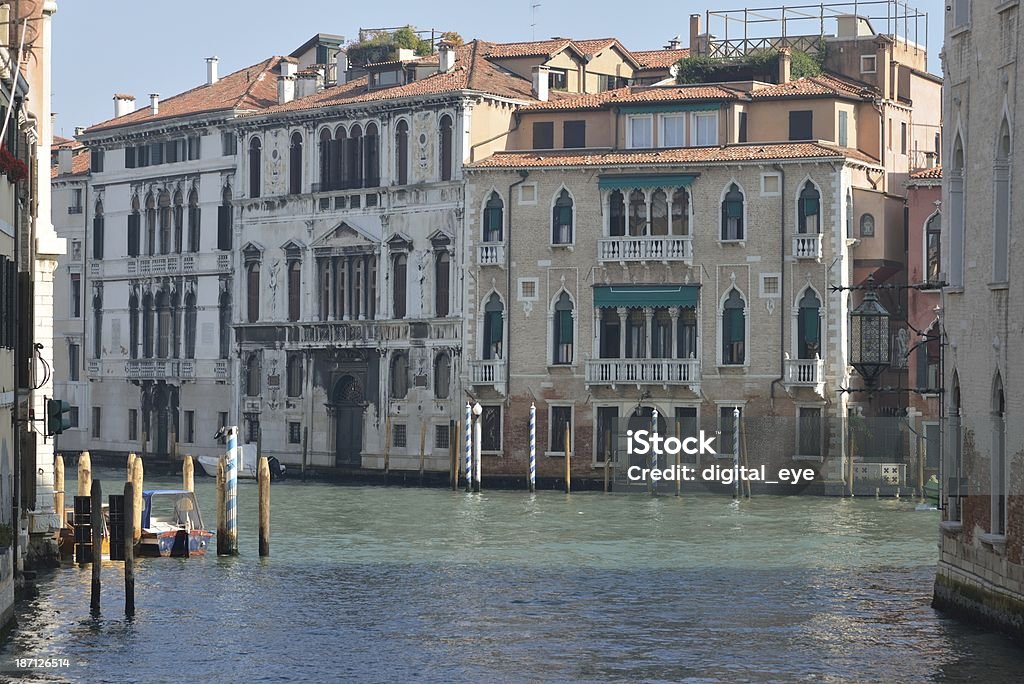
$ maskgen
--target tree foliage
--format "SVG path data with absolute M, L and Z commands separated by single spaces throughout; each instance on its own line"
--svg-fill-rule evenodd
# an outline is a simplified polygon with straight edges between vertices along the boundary
M 407 25 L 392 32 L 382 31 L 363 36 L 361 40 L 350 45 L 347 49 L 348 58 L 351 65 L 358 66 L 397 59 L 398 55 L 398 49 L 411 49 L 419 56 L 430 55 L 433 49 L 431 41 L 418 36 L 414 27 Z
M 778 66 L 779 52 L 775 50 L 761 50 L 746 54 L 742 59 L 727 60 L 698 55 L 687 56 L 677 62 L 676 82 L 682 84 L 689 84 L 755 80 L 775 83 L 778 79 Z M 791 55 L 791 79 L 820 75 L 824 58 L 824 50 L 819 50 L 818 54 L 812 55 L 803 51 L 794 50 Z

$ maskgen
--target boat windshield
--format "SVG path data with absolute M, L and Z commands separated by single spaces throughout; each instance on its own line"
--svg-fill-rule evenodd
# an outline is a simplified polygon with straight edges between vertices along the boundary
M 184 527 L 188 529 L 202 528 L 202 522 L 192 495 L 187 493 L 173 494 L 153 495 L 151 501 L 150 525 L 154 527 L 161 523 Z

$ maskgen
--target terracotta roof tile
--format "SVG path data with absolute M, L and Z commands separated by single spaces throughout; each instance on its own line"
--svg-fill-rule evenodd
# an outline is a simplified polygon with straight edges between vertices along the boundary
M 704 100 L 736 99 L 738 95 L 737 91 L 719 85 L 688 85 L 684 86 L 650 86 L 646 87 L 634 86 L 621 88 L 598 93 L 569 96 L 524 107 L 522 111 L 528 112 L 537 111 L 598 109 L 615 105 Z
M 58 173 L 59 167 L 56 165 L 51 166 L 51 179 L 62 178 L 68 178 L 73 176 L 86 175 L 90 170 L 90 155 L 86 153 L 80 153 L 72 157 L 72 168 L 71 173 L 62 175 Z
M 51 148 L 54 150 L 58 150 L 64 148 L 69 148 L 75 150 L 83 147 L 84 145 L 80 142 L 74 139 L 64 137 L 57 135 L 53 135 L 53 142 Z
M 863 99 L 869 99 L 873 97 L 876 91 L 873 87 L 829 73 L 822 73 L 821 75 L 794 80 L 784 84 L 775 84 L 753 90 L 750 94 L 753 99 L 764 99 L 809 96 L 842 96 Z
M 936 165 L 934 167 L 918 171 L 910 175 L 910 180 L 936 180 L 942 178 L 942 169 L 941 165 Z
M 689 48 L 682 48 L 678 49 L 667 49 L 640 51 L 632 51 L 634 57 L 640 65 L 641 69 L 666 69 L 680 60 L 689 56 L 690 52 Z
M 538 56 L 547 56 L 555 54 L 573 42 L 566 38 L 559 38 L 549 40 L 526 42 L 491 44 L 487 52 L 487 57 L 508 58 Z
M 87 129 L 86 133 L 127 125 L 139 124 L 203 112 L 226 110 L 250 110 L 261 109 L 277 104 L 277 84 L 274 72 L 280 61 L 281 57 L 272 57 L 227 75 L 211 85 L 205 84 L 160 101 L 158 115 L 152 116 L 148 106 L 137 109 L 129 114 L 96 124 Z
M 816 142 L 789 143 L 745 144 L 722 147 L 701 147 L 648 150 L 604 151 L 558 151 L 500 152 L 467 167 L 471 169 L 552 167 L 583 167 L 709 163 L 720 162 L 782 160 L 795 159 L 827 159 L 846 158 L 870 164 L 879 164 L 876 160 L 855 151 Z

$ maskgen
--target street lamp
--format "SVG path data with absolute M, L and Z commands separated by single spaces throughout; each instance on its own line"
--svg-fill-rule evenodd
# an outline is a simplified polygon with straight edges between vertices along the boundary
M 479 402 L 476 402 L 472 408 L 474 426 L 473 437 L 474 464 L 475 468 L 472 477 L 474 492 L 479 492 L 481 488 L 481 467 L 482 435 L 481 416 L 483 408 Z
M 890 314 L 879 302 L 874 286 L 874 277 L 869 275 L 867 281 L 863 301 L 850 314 L 851 365 L 861 376 L 869 389 L 874 387 L 880 374 L 891 365 Z

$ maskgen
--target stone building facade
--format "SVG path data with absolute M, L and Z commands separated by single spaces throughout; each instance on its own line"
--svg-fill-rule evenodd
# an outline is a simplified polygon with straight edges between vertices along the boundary
M 942 265 L 948 286 L 943 289 L 942 320 L 945 336 L 945 413 L 943 468 L 944 513 L 934 606 L 1004 628 L 1024 637 L 1024 441 L 1024 394 L 1021 390 L 1024 348 L 1018 306 L 1024 286 L 1022 244 L 1013 228 L 1024 211 L 1024 194 L 1018 190 L 1023 156 L 1015 151 L 1023 101 L 1016 78 L 1021 41 L 1019 8 L 1015 2 L 994 6 L 957 0 L 946 14 L 943 60 L 948 84 L 944 94 L 943 226 Z

